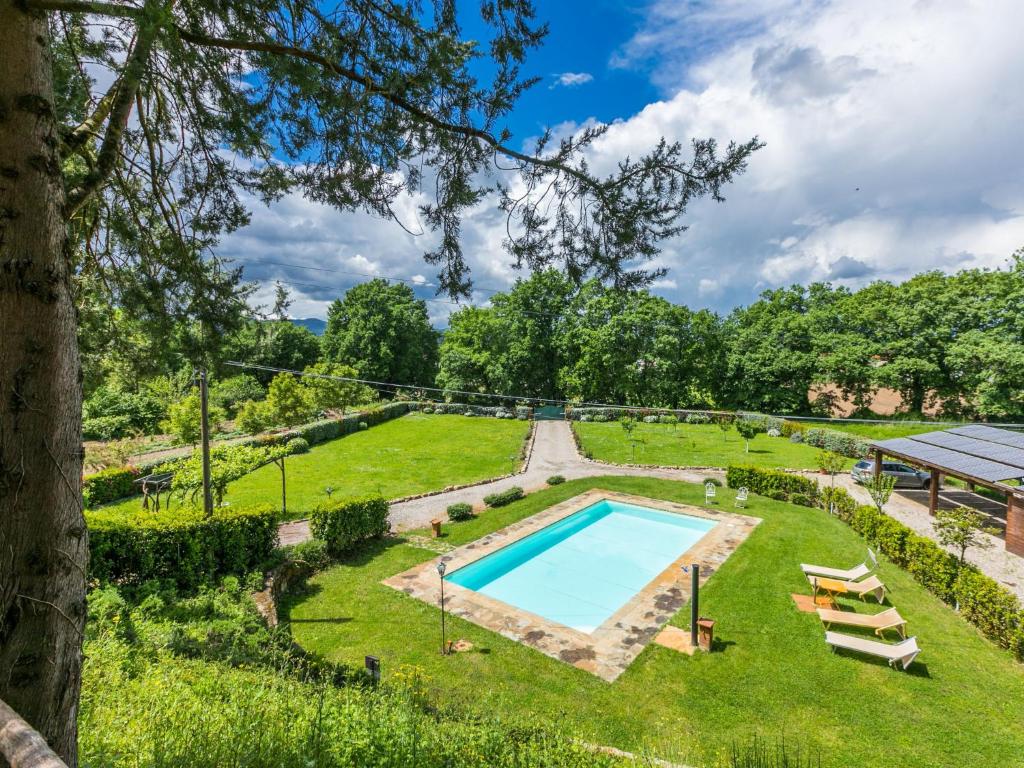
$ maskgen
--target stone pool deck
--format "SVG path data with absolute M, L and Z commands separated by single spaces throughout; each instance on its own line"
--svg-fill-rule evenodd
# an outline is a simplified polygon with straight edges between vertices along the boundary
M 603 499 L 607 499 L 712 520 L 719 523 L 650 582 L 590 635 L 449 582 L 445 583 L 445 608 L 452 614 L 517 641 L 612 683 L 689 599 L 690 577 L 680 566 L 699 563 L 702 586 L 747 537 L 761 519 L 716 508 L 702 508 L 597 489 L 593 489 L 532 516 L 387 579 L 383 583 L 433 605 L 440 603 L 440 581 L 436 569 L 439 562 L 444 561 L 450 573 Z

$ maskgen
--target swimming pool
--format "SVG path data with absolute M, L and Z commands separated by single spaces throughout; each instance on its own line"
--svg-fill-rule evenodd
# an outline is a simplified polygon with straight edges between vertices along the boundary
M 649 508 L 610 499 L 603 499 L 528 536 L 448 574 L 445 580 L 589 635 L 716 526 L 716 521 Z

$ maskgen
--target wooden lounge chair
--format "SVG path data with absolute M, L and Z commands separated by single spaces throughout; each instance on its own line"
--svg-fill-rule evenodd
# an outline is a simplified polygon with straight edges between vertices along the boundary
M 830 629 L 833 624 L 872 629 L 881 638 L 884 631 L 890 629 L 895 630 L 901 639 L 905 639 L 906 620 L 902 618 L 896 608 L 891 608 L 874 615 L 859 614 L 854 612 L 818 608 L 817 612 L 826 629 Z
M 801 563 L 801 568 L 805 575 L 822 577 L 847 581 L 856 581 L 868 575 L 877 568 L 877 560 L 873 551 L 868 547 L 868 560 L 853 568 L 847 569 L 840 569 Z
M 906 670 L 920 652 L 915 637 L 910 637 L 897 644 L 889 644 L 866 638 L 858 637 L 837 632 L 827 631 L 825 636 L 826 642 L 833 649 L 842 648 L 883 658 L 895 669 L 898 663 L 901 669 Z
M 816 596 L 820 590 L 832 597 L 844 594 L 852 594 L 862 599 L 869 595 L 873 595 L 878 602 L 883 603 L 886 587 L 875 574 L 861 581 L 846 581 L 812 576 L 808 577 Z

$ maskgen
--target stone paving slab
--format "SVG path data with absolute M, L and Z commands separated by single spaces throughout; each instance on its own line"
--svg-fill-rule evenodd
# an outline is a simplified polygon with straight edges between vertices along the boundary
M 597 489 L 591 490 L 387 579 L 383 583 L 434 606 L 440 603 L 440 580 L 435 569 L 444 560 L 450 573 L 525 537 L 603 499 L 618 501 L 713 520 L 719 523 L 687 551 L 681 555 L 592 633 L 587 634 L 449 582 L 445 583 L 445 608 L 451 613 L 591 673 L 612 683 L 688 600 L 690 576 L 682 571 L 680 565 L 698 563 L 703 585 L 758 524 L 760 519 L 715 508 L 702 508 Z

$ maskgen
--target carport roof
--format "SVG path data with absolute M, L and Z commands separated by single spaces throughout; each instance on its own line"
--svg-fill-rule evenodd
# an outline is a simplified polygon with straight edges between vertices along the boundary
M 1024 434 L 982 425 L 970 425 L 906 437 L 872 442 L 875 449 L 963 477 L 989 483 L 1024 477 Z

